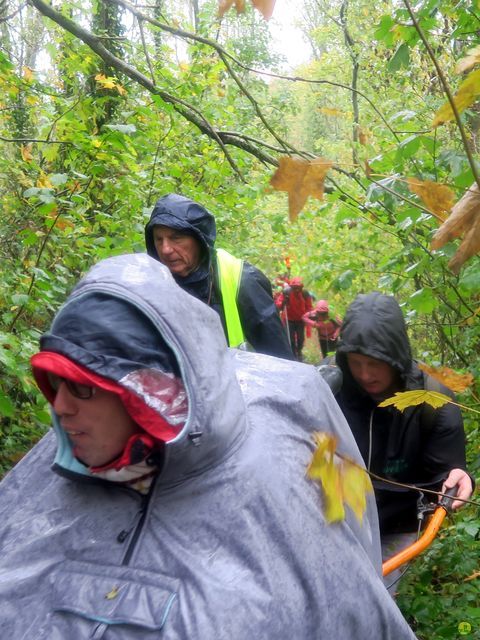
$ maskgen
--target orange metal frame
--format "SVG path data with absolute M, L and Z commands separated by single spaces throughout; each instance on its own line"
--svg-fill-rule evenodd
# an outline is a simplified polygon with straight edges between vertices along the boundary
M 383 576 L 387 575 L 402 565 L 418 555 L 432 543 L 447 514 L 447 509 L 443 506 L 438 506 L 435 511 L 430 517 L 426 528 L 423 534 L 418 540 L 408 547 L 404 549 L 394 556 L 385 561 L 382 566 Z

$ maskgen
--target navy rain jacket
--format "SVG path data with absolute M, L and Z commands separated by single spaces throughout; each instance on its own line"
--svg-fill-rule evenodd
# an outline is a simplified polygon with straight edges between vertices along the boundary
M 219 313 L 225 331 L 225 319 L 221 295 L 219 290 L 215 248 L 216 226 L 214 216 L 201 205 L 181 195 L 168 194 L 157 201 L 145 230 L 146 247 L 148 255 L 159 260 L 153 237 L 153 229 L 155 225 L 162 225 L 190 233 L 201 243 L 203 259 L 198 269 L 186 277 L 174 276 L 178 284 L 191 294 L 211 306 Z M 281 323 L 278 312 L 273 301 L 271 285 L 268 279 L 260 270 L 247 262 L 244 262 L 237 299 L 237 306 L 241 323 L 246 340 L 255 351 L 293 360 L 294 357 L 289 344 L 287 335 Z
M 462 417 L 459 408 L 449 403 L 435 411 L 423 404 L 400 411 L 393 407 L 378 408 L 376 402 L 353 380 L 347 361 L 347 353 L 352 352 L 362 354 L 389 363 L 399 374 L 403 391 L 425 389 L 426 377 L 413 359 L 402 311 L 393 297 L 374 292 L 357 296 L 346 313 L 337 346 L 336 361 L 343 374 L 343 386 L 336 398 L 351 428 L 366 465 L 371 449 L 371 471 L 385 478 L 438 490 L 452 468 L 466 469 L 465 440 Z M 417 531 L 416 506 L 418 492 L 398 489 L 379 484 L 376 488 L 381 533 Z M 439 385 L 438 391 L 447 395 L 454 395 L 445 386 Z
M 346 519 L 331 525 L 325 521 L 321 490 L 305 474 L 314 449 L 313 430 L 335 434 L 339 451 L 362 463 L 353 437 L 329 389 L 312 366 L 227 347 L 218 314 L 177 287 L 168 269 L 145 255 L 111 257 L 95 266 L 74 290 L 41 343 L 42 350 L 68 354 L 92 372 L 109 378 L 138 398 L 137 408 L 149 404 L 149 430 L 155 429 L 152 416 L 162 405 L 156 380 L 163 380 L 166 372 L 181 373 L 188 400 L 188 416 L 176 435 L 165 442 L 163 465 L 146 496 L 111 481 L 98 479 L 73 456 L 68 439 L 53 412 L 53 429 L 5 478 L 0 486 L 0 637 L 10 640 L 326 640 L 337 638 L 352 640 L 410 640 L 414 637 L 379 576 L 380 554 L 377 518 L 373 494 L 369 494 L 362 524 L 347 510 Z

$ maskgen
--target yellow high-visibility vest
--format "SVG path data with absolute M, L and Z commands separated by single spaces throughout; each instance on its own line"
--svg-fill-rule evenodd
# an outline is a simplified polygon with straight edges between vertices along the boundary
M 230 347 L 237 347 L 246 341 L 245 339 L 238 311 L 237 302 L 237 298 L 243 267 L 243 260 L 236 258 L 223 249 L 216 249 L 218 276 L 219 288 L 220 288 L 227 332 L 227 341 Z

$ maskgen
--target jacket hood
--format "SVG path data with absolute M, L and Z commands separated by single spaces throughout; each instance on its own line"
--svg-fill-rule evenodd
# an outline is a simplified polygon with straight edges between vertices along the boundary
M 346 353 L 353 352 L 368 356 L 385 362 L 398 371 L 404 380 L 409 374 L 412 366 L 412 358 L 411 349 L 402 312 L 396 300 L 392 297 L 376 292 L 358 295 L 348 308 L 344 318 L 336 353 L 337 364 L 341 368 L 346 380 L 352 380 L 346 358 Z
M 329 312 L 329 308 L 328 301 L 322 299 L 317 302 L 315 306 L 315 310 L 318 312 L 323 313 L 327 313 Z
M 240 391 L 234 375 L 222 375 L 229 354 L 220 320 L 214 311 L 182 290 L 175 282 L 167 267 L 145 255 L 130 255 L 111 258 L 97 264 L 76 287 L 54 319 L 51 330 L 41 338 L 41 352 L 60 354 L 94 374 L 115 383 L 126 395 L 122 399 L 129 413 L 149 433 L 155 435 L 159 429 L 154 423 L 164 424 L 165 419 L 178 429 L 165 445 L 161 482 L 170 482 L 199 471 L 224 455 L 243 430 L 243 418 L 239 415 L 233 430 L 223 415 L 225 406 L 235 406 L 240 414 Z M 54 412 L 53 417 L 59 442 L 56 464 L 64 469 L 89 475 L 89 471 L 69 455 L 70 448 Z M 176 388 L 175 383 L 180 377 L 184 385 Z M 203 359 L 206 351 L 210 354 L 208 363 Z M 175 399 L 172 406 L 172 395 L 175 391 Z
M 204 252 L 210 257 L 213 249 L 216 237 L 216 225 L 214 217 L 206 208 L 186 197 L 176 194 L 169 194 L 160 198 L 155 205 L 148 223 L 145 228 L 145 241 L 148 254 L 158 261 L 158 257 L 153 238 L 153 226 L 161 225 L 187 232 L 193 235 L 200 243 Z

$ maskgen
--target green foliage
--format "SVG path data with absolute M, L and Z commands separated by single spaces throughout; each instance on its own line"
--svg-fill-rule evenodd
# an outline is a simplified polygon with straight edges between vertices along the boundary
M 162 1 L 162 11 L 145 7 L 149 17 L 221 44 L 243 67 L 227 56 L 235 77 L 215 49 L 204 41 L 177 37 L 144 19 L 141 33 L 135 18 L 108 2 L 56 2 L 63 14 L 100 34 L 109 50 L 154 84 L 156 93 L 100 58 L 85 43 L 47 19 L 41 29 L 32 6 L 22 4 L 0 33 L 0 190 L 2 201 L 0 224 L 1 331 L 0 336 L 0 474 L 4 473 L 49 427 L 48 409 L 32 381 L 28 362 L 52 316 L 76 281 L 95 261 L 118 253 L 144 251 L 143 228 L 157 197 L 176 190 L 201 202 L 216 215 L 220 245 L 258 265 L 272 278 L 285 271 L 285 257 L 291 258 L 292 275 L 303 275 L 307 288 L 341 314 L 357 293 L 376 289 L 396 295 L 403 306 L 415 351 L 423 359 L 480 375 L 479 257 L 471 258 L 456 277 L 447 267 L 458 241 L 432 253 L 429 243 L 439 224 L 418 196 L 409 191 L 408 177 L 448 184 L 458 200 L 474 180 L 472 166 L 455 123 L 431 130 L 434 113 L 446 99 L 437 72 L 403 3 L 304 0 L 305 27 L 316 58 L 295 71 L 307 81 L 269 80 L 244 68 L 281 66 L 269 50 L 268 27 L 251 9 L 238 20 L 232 13 L 219 25 L 214 0 L 197 3 Z M 479 629 L 474 607 L 478 579 L 464 580 L 473 574 L 474 543 L 478 541 L 478 513 L 471 509 L 461 512 L 430 551 L 413 564 L 401 586 L 400 605 L 422 639 L 453 638 L 461 618 Z M 467 0 L 458 2 L 427 0 L 415 5 L 416 18 L 452 88 L 458 84 L 454 63 L 479 42 L 476 7 Z M 274 166 L 258 159 L 257 150 L 275 159 L 289 152 L 332 159 L 324 202 L 310 199 L 295 224 L 288 223 L 286 195 L 272 192 L 268 185 Z M 479 476 L 478 422 L 467 417 L 468 459 L 472 472 Z M 477 104 L 462 116 L 472 148 L 476 145 L 480 123 Z M 239 139 L 252 153 L 230 144 L 222 149 L 208 127 Z M 461 402 L 478 408 L 478 386 Z M 202 124 L 203 132 L 180 113 L 194 114 Z M 113 81 L 110 87 L 97 79 L 102 74 Z M 319 352 L 311 348 L 312 362 Z

